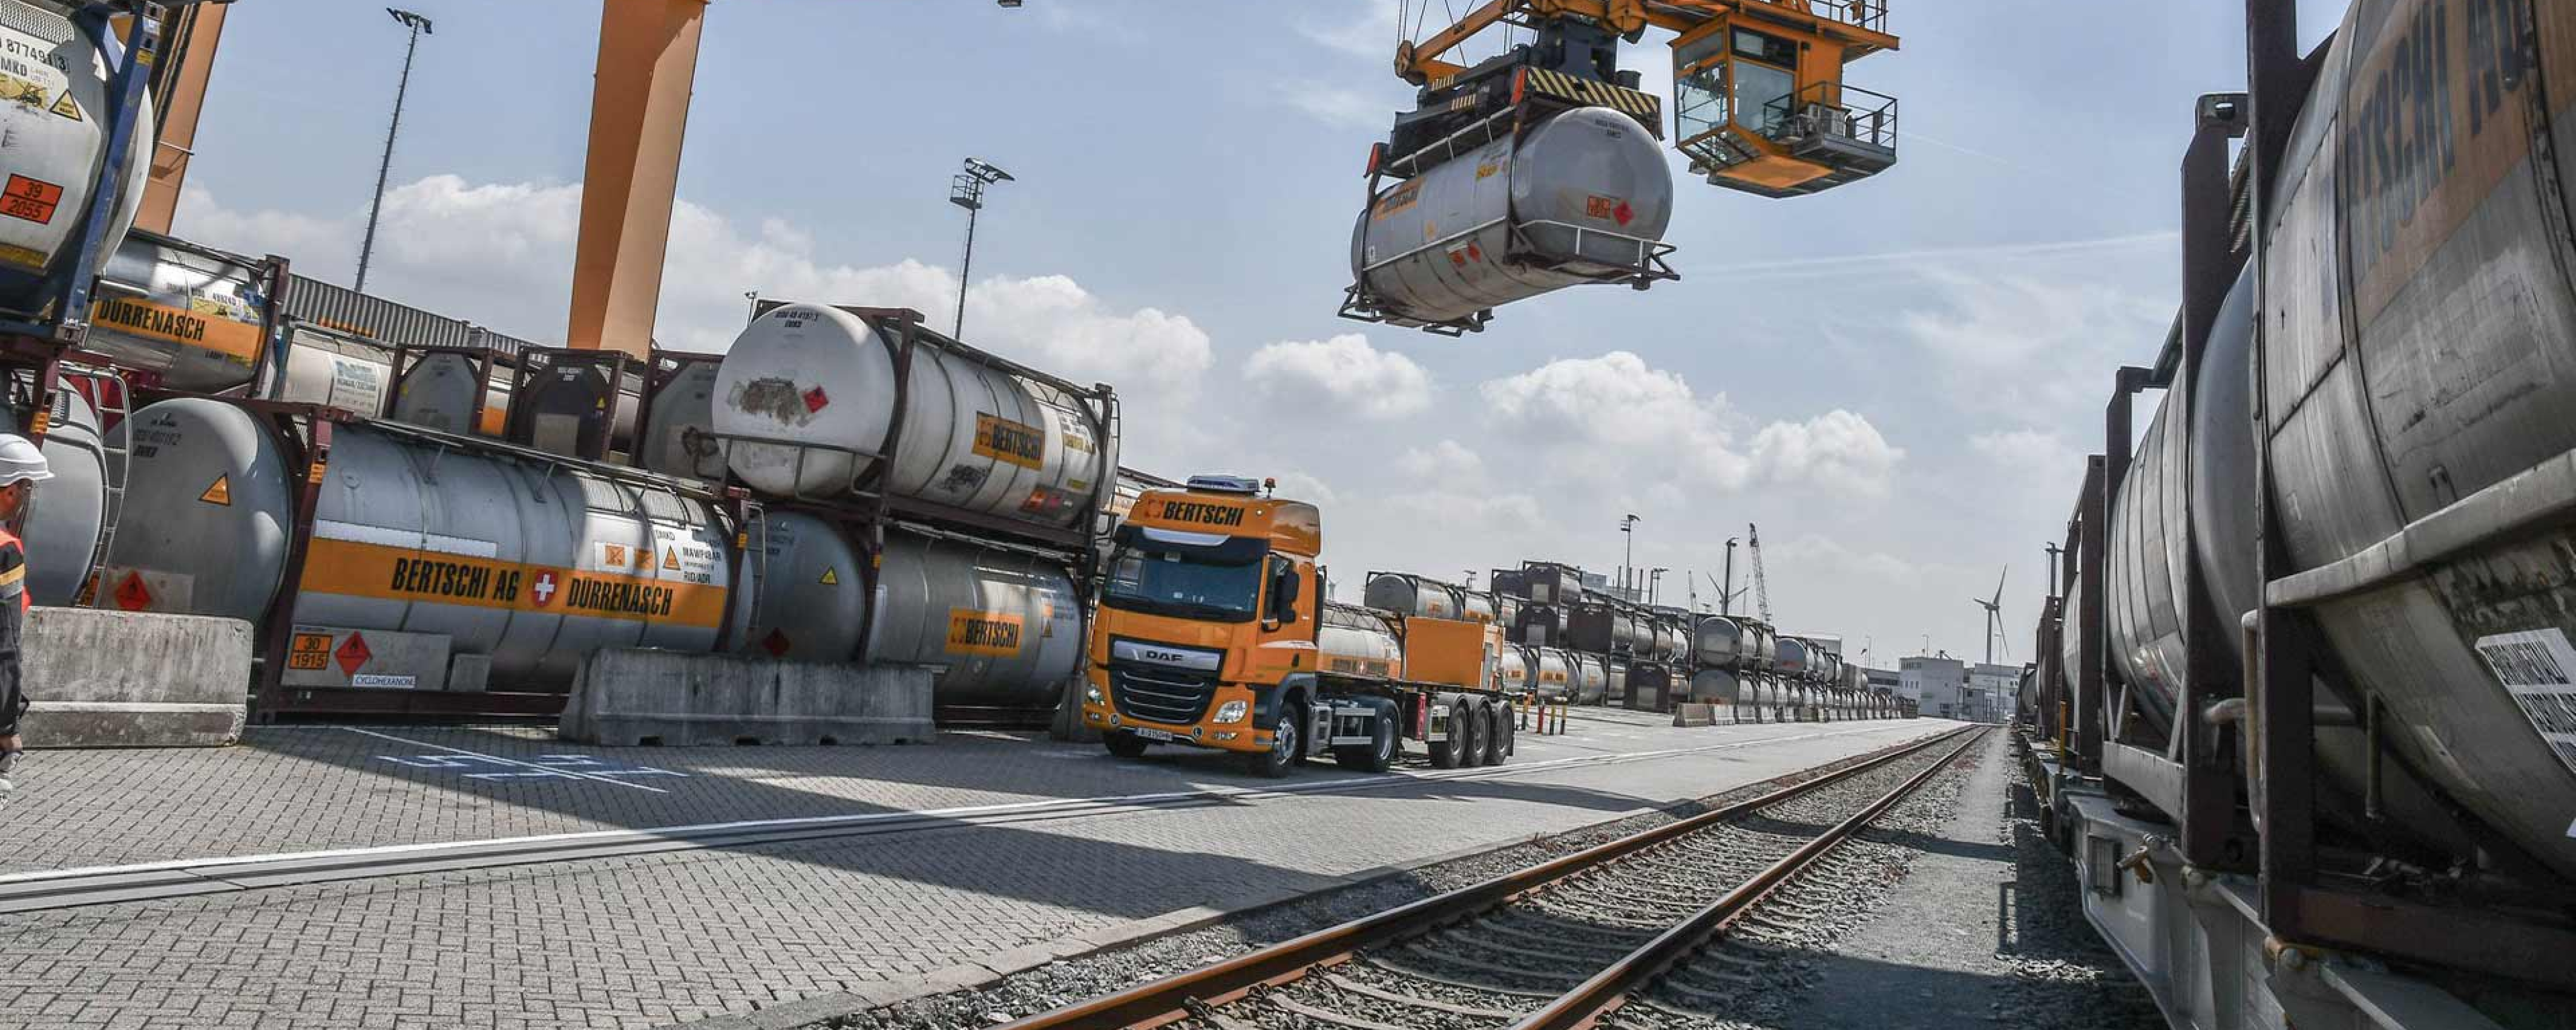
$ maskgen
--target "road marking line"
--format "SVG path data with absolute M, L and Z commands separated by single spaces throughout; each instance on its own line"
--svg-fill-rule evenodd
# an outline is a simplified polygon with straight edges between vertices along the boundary
M 497 763 L 542 771 L 549 777 L 560 776 L 616 785 L 661 794 L 669 794 L 668 790 L 643 784 L 627 782 L 607 777 L 506 758 L 465 749 L 411 740 L 398 736 L 350 726 L 344 726 L 339 728 L 366 736 L 480 759 Z
M 1890 728 L 1882 721 L 1856 729 L 1764 737 L 1695 747 L 1631 753 L 1576 756 L 1535 763 L 1450 770 L 1400 770 L 1391 775 L 1345 776 L 1266 788 L 1229 787 L 1082 798 L 1064 798 L 930 809 L 803 817 L 386 845 L 109 865 L 0 875 L 0 886 L 159 871 L 203 872 L 211 877 L 228 868 L 292 861 L 379 857 L 394 859 L 428 857 L 442 852 L 486 848 L 526 849 L 532 846 L 631 843 L 678 836 L 705 836 L 737 831 L 780 830 L 804 827 L 859 826 L 893 821 L 988 818 L 1047 813 L 1110 815 L 1180 802 L 1247 801 L 1312 793 L 1336 793 L 1404 785 L 1412 782 L 1483 779 L 1565 768 L 1609 765 L 1867 733 Z M 336 728 L 397 740 L 403 739 L 344 725 Z M 506 856 L 495 856 L 492 865 L 515 864 Z M 618 784 L 651 790 L 641 784 Z

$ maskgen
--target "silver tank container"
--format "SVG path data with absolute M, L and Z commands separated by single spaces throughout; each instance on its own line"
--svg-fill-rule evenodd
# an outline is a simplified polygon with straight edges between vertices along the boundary
M 1740 682 L 1731 671 L 1711 668 L 1698 671 L 1691 678 L 1689 700 L 1693 702 L 1732 705 L 1739 703 Z
M 723 451 L 704 431 L 712 424 L 713 400 L 718 367 L 716 362 L 694 361 L 683 364 L 654 396 L 642 426 L 635 456 L 638 465 L 666 474 L 713 482 L 722 480 L 726 472 Z
M 1628 680 L 1630 665 L 1628 660 L 1614 656 L 1605 656 L 1604 663 L 1606 673 L 1603 700 L 1612 703 L 1624 701 L 1628 696 Z
M 1573 652 L 1563 652 L 1568 656 L 1572 670 L 1572 688 L 1569 693 L 1570 699 L 1576 704 L 1600 704 L 1607 696 L 1608 672 L 1605 656 Z
M 710 650 L 733 613 L 731 548 L 711 509 L 667 491 L 647 489 L 575 465 L 516 452 L 442 444 L 383 426 L 340 426 L 321 489 L 314 534 L 293 620 L 312 625 L 450 635 L 455 653 L 489 655 L 494 682 L 538 687 L 567 685 L 586 654 L 603 646 Z M 120 426 L 134 455 L 127 505 L 102 577 L 103 590 L 134 576 L 151 595 L 145 609 L 258 620 L 282 584 L 291 489 L 300 477 L 251 414 L 221 401 L 187 398 L 147 406 Z
M 26 586 L 35 605 L 65 606 L 74 603 L 88 577 L 107 515 L 106 460 L 97 412 L 81 393 L 67 385 L 57 391 L 48 429 L 40 448 L 54 477 L 38 486 L 39 495 L 21 531 L 28 553 Z M 0 405 L 11 425 L 24 425 L 24 414 L 11 405 Z
M 1633 277 L 1669 222 L 1672 194 L 1670 169 L 1657 140 L 1630 116 L 1605 107 L 1587 107 L 1562 113 L 1512 138 L 1497 140 L 1379 193 L 1360 214 L 1352 235 L 1352 273 L 1399 325 L 1419 326 L 1471 318 L 1481 311 L 1572 285 Z
M 0 264 L 0 302 L 21 309 L 76 244 L 96 182 L 105 169 L 110 82 L 104 51 L 110 44 L 78 27 L 54 5 L 0 0 L 0 47 L 26 58 L 10 63 L 17 102 L 0 105 L 0 177 L 39 185 L 13 190 L 9 217 L 0 218 L 0 252 L 13 256 Z M 117 250 L 133 222 L 152 165 L 154 112 L 150 96 L 145 97 L 127 131 L 128 168 L 92 266 L 80 274 L 97 274 Z
M 388 415 L 391 420 L 457 435 L 502 436 L 509 403 L 509 368 L 494 366 L 488 384 L 480 380 L 479 362 L 465 353 L 450 351 L 428 353 L 412 363 L 396 384 L 393 403 Z M 479 420 L 476 415 L 478 399 L 481 413 Z
M 1554 647 L 1530 647 L 1525 649 L 1530 656 L 1533 685 L 1541 697 L 1551 700 L 1567 699 L 1575 686 L 1576 664 L 1572 653 Z
M 1049 384 L 1014 374 L 923 338 L 915 349 L 907 384 L 895 382 L 895 340 L 857 315 L 829 306 L 798 303 L 779 306 L 751 322 L 728 351 L 714 383 L 713 431 L 725 441 L 730 469 L 750 488 L 768 495 L 831 498 L 860 487 L 1054 529 L 1091 526 L 1105 477 L 1115 473 L 1115 444 L 1085 403 Z M 899 400 L 904 417 L 895 468 L 877 468 Z
M 1791 680 L 1802 680 L 1810 670 L 1807 642 L 1797 637 L 1777 637 L 1776 642 L 1776 658 L 1774 669 L 1781 677 Z
M 935 683 L 935 699 L 945 706 L 1045 707 L 1054 704 L 1065 681 L 1080 671 L 1086 609 L 1065 569 L 1025 553 L 971 542 L 894 533 L 887 538 L 871 620 L 870 661 L 945 666 Z
M 1464 592 L 1450 585 L 1407 573 L 1377 573 L 1367 581 L 1362 601 L 1368 607 L 1403 615 L 1452 620 L 1463 620 Z
M 1395 677 L 1401 675 L 1403 654 L 1401 643 L 1388 619 L 1368 609 L 1335 604 L 1324 607 L 1317 637 L 1320 667 L 1327 671 Z
M 1734 668 L 1742 659 L 1743 630 L 1733 619 L 1721 616 L 1706 616 L 1699 619 L 1694 633 L 1696 658 L 1701 665 L 1719 668 Z
M 262 286 L 266 270 L 260 262 L 136 229 L 114 248 L 101 271 L 83 349 L 105 356 L 121 368 L 154 373 L 163 387 L 208 394 L 238 388 L 251 382 L 254 365 L 267 347 Z
M 790 661 L 841 662 L 853 659 L 870 610 L 862 569 L 864 558 L 834 526 L 812 515 L 796 511 L 768 510 L 753 520 L 747 534 L 751 546 L 759 550 L 759 586 L 749 618 L 754 628 L 736 643 L 739 652 Z
M 391 386 L 392 349 L 370 341 L 295 323 L 288 331 L 289 344 L 282 367 L 283 378 L 261 394 L 268 399 L 330 406 L 372 418 L 384 413 Z
M 1519 695 L 1531 690 L 1533 671 L 1529 653 L 1522 647 L 1506 644 L 1496 656 L 1494 667 L 1495 687 L 1510 695 Z
M 1498 613 L 1498 608 L 1493 595 L 1477 591 L 1461 590 L 1461 620 L 1479 623 L 1495 623 Z

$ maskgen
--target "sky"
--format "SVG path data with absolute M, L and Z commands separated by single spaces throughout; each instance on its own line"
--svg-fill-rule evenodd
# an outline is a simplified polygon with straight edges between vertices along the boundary
M 1282 491 L 1321 503 L 1337 596 L 1355 601 L 1366 570 L 1408 571 L 1452 580 L 1536 558 L 1613 571 L 1632 541 L 1638 568 L 1664 568 L 1662 600 L 1715 602 L 1731 538 L 1759 525 L 1769 604 L 1783 630 L 1835 636 L 1880 668 L 1927 649 L 1983 657 L 1986 597 L 2004 580 L 1999 661 L 2028 661 L 2050 540 L 2060 539 L 2117 365 L 2151 360 L 2178 303 L 2177 167 L 2198 94 L 2242 88 L 2241 2 L 2194 0 L 2128 6 L 2046 0 L 1897 0 L 1888 18 L 1903 47 L 1853 64 L 1848 82 L 1901 98 L 1900 164 L 1878 177 L 1810 198 L 1763 200 L 1676 175 L 1674 281 L 1651 288 L 1578 287 L 1500 308 L 1486 332 L 1455 339 L 1337 319 L 1368 149 L 1414 92 L 1391 75 L 1397 0 L 1030 0 L 1017 12 L 973 0 L 715 0 L 707 14 L 656 332 L 663 347 L 721 352 L 745 319 L 745 294 L 948 312 L 955 301 L 964 216 L 945 196 L 962 157 L 981 157 L 1018 176 L 992 189 L 978 232 L 965 339 L 1018 361 L 1120 391 L 1126 464 L 1168 476 L 1215 472 L 1278 477 Z M 601 6 L 595 0 L 411 0 L 436 28 L 419 42 L 369 292 L 534 340 L 563 340 Z M 287 255 L 300 273 L 343 284 L 352 279 L 405 41 L 378 5 L 341 0 L 250 0 L 231 9 L 175 231 L 218 248 Z M 1668 36 L 1655 31 L 1622 53 L 1652 92 L 1669 90 Z M 2342 15 L 2340 3 L 2302 0 L 2303 36 L 2312 44 Z M 1734 584 L 1750 582 L 1750 553 L 1736 550 Z

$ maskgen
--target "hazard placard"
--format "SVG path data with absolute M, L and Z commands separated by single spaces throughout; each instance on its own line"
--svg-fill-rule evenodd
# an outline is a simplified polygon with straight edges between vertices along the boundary
M 82 115 L 69 90 L 66 90 L 50 108 L 51 113 L 78 122 L 82 120 Z
M 828 566 L 822 573 L 818 581 L 822 585 L 831 586 L 839 584 L 836 569 Z
M 229 506 L 230 502 L 228 475 L 221 475 L 198 497 L 201 502 L 222 506 Z
M 366 644 L 362 634 L 352 632 L 345 643 L 338 649 L 334 656 L 344 675 L 353 675 L 373 657 L 371 648 Z
M 12 173 L 7 179 L 5 188 L 0 188 L 0 214 L 42 224 L 49 223 L 57 209 L 64 193 L 63 186 Z
M 137 572 L 129 571 L 113 592 L 113 597 L 119 608 L 126 611 L 140 611 L 149 607 L 153 599 L 151 591 Z
M 327 668 L 331 655 L 331 636 L 326 633 L 294 633 L 291 647 L 289 669 L 318 671 Z
M 666 548 L 662 564 L 662 568 L 666 570 L 677 570 L 682 568 L 675 548 Z

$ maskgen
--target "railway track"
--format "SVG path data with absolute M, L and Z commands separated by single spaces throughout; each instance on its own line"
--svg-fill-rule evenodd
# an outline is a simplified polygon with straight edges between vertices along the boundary
M 1488 1030 L 1554 1030 L 1595 1025 L 1652 985 L 1652 1002 L 1618 1023 L 1656 1027 L 1721 1009 L 1727 984 L 1758 972 L 1773 960 L 1759 942 L 1766 929 L 1810 910 L 1795 881 L 1803 872 L 1831 867 L 1836 846 L 1921 787 L 1980 740 L 1985 730 L 1970 728 L 1915 744 L 1795 786 L 1177 975 L 1008 1024 L 1005 1030 L 1177 1026 L 1198 1030 Z M 1723 934 L 1730 943 L 1705 948 Z

